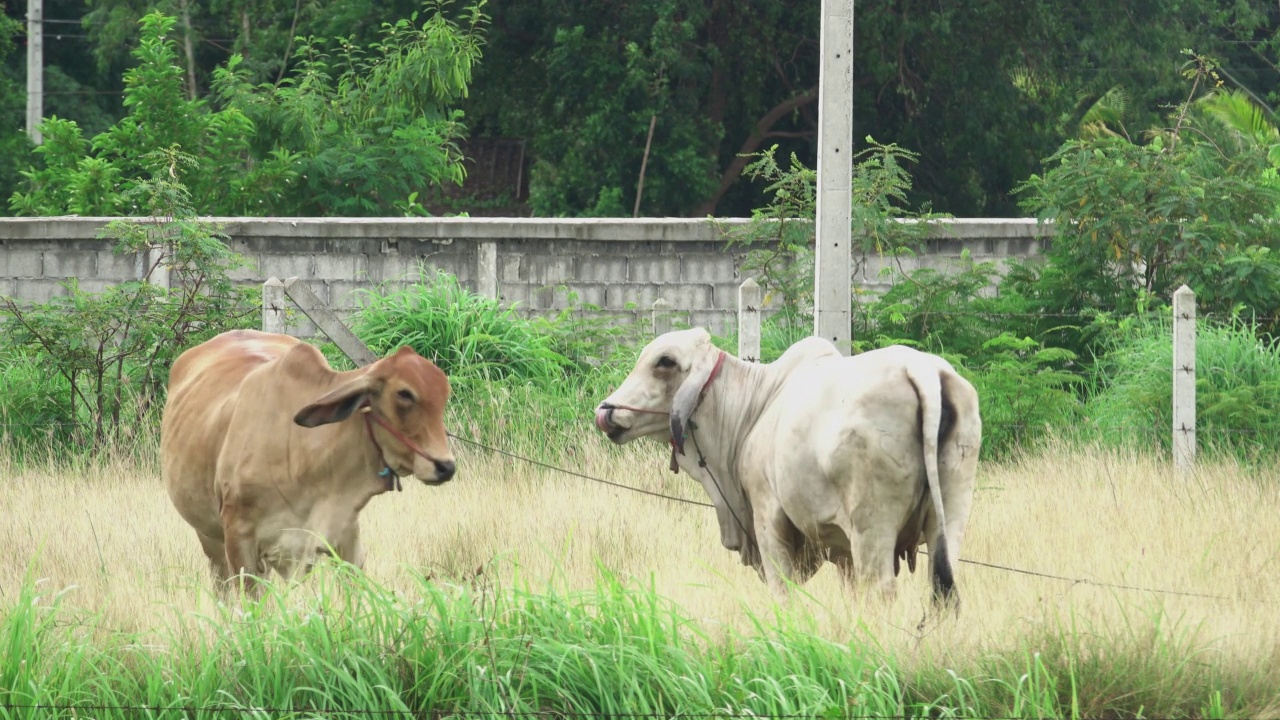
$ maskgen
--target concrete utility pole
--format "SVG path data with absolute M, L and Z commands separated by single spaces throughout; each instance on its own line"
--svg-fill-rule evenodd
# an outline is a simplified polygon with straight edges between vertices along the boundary
M 817 164 L 816 233 L 814 312 L 815 334 L 831 340 L 845 356 L 851 353 L 850 334 L 852 297 L 850 232 L 851 218 L 853 21 L 854 0 L 821 0 L 822 6 L 820 52 L 818 156 Z
M 27 101 L 26 130 L 34 143 L 38 145 L 42 143 L 42 137 L 38 127 L 43 117 L 43 81 L 44 77 L 43 56 L 43 0 L 28 0 L 27 45 Z

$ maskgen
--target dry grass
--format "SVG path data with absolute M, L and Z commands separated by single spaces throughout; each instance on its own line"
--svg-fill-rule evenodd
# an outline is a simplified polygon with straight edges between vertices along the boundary
M 1244 667 L 1280 688 L 1280 596 L 1275 579 L 1280 571 L 1280 474 L 1253 475 L 1233 466 L 1203 467 L 1192 479 L 1174 479 L 1167 463 L 1100 450 L 1060 448 L 1005 466 L 983 466 L 963 558 L 1082 579 L 1230 597 L 1222 600 L 1104 588 L 965 564 L 957 572 L 964 605 L 960 622 L 921 622 L 928 603 L 926 572 L 900 576 L 899 599 L 891 606 L 863 605 L 846 595 L 832 567 L 823 569 L 792 604 L 820 635 L 844 642 L 864 632 L 908 666 L 940 661 L 982 665 L 987 656 L 1018 650 L 1081 653 L 1072 662 L 1103 661 L 1108 652 L 1164 653 L 1171 662 L 1195 649 L 1197 662 Z M 518 562 L 520 580 L 536 585 L 553 580 L 571 588 L 593 586 L 599 564 L 672 598 L 714 634 L 716 627 L 751 628 L 750 614 L 769 616 L 775 606 L 756 574 L 719 546 L 713 511 L 614 489 L 461 449 L 459 479 L 441 488 L 409 484 L 403 493 L 377 497 L 361 516 L 369 552 L 366 571 L 376 582 L 412 591 L 408 568 L 459 579 L 497 557 Z M 22 469 L 0 461 L 6 487 L 0 498 L 0 574 L 1 606 L 11 601 L 30 568 L 52 588 L 69 588 L 64 604 L 103 611 L 102 621 L 116 630 L 157 629 L 171 613 L 207 610 L 208 571 L 194 535 L 173 511 L 156 471 L 123 461 L 73 471 Z M 702 501 L 703 491 L 686 475 L 669 475 L 663 452 L 651 443 L 619 450 L 596 445 L 562 462 L 585 472 Z M 1072 636 L 1070 647 L 1052 639 Z

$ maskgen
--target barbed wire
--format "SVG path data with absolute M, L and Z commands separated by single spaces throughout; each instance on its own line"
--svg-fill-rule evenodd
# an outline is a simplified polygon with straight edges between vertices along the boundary
M 1072 577 L 965 558 L 961 558 L 958 562 L 1012 573 L 1092 586 L 1149 593 L 1231 601 L 1240 601 L 1267 604 L 1277 604 L 1272 601 L 1244 598 L 1233 598 L 1229 596 L 1188 591 L 1164 589 Z M 535 466 L 615 488 L 670 501 L 699 507 L 714 508 L 712 503 L 676 496 L 620 483 L 572 470 L 524 456 L 449 432 L 448 436 L 465 444 Z M 920 551 L 920 555 L 928 556 L 927 551 Z
M 1222 600 L 1237 600 L 1228 596 L 1148 587 L 1096 581 L 1085 578 L 1076 578 L 1035 571 L 1026 570 L 994 563 L 965 559 L 961 558 L 959 562 L 1026 575 L 1040 577 L 1079 584 L 1085 584 L 1116 589 Z M 670 496 L 605 480 L 527 458 L 450 433 L 450 437 L 481 448 L 549 469 L 600 483 L 666 499 L 706 507 L 714 508 L 713 504 Z M 1260 600 L 1239 599 L 1244 601 L 1274 604 L 1270 601 Z M 920 551 L 921 555 L 927 556 L 927 552 Z
M 466 438 L 462 437 L 450 432 L 448 436 L 464 443 L 547 469 L 599 483 L 665 499 L 697 506 L 714 508 L 713 504 L 695 500 L 672 496 L 595 477 L 529 458 Z

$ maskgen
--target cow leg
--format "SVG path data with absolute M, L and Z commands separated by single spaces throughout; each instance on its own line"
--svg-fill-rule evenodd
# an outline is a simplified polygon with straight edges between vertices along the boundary
M 865 545 L 862 554 L 861 561 L 872 587 L 879 592 L 884 601 L 891 603 L 895 600 L 897 593 L 897 587 L 893 570 L 893 554 L 894 544 L 891 539 L 888 543 L 869 543 Z
M 353 565 L 358 569 L 363 570 L 365 559 L 365 548 L 361 542 L 359 522 L 357 518 L 351 522 L 334 547 L 338 557 L 344 561 Z
M 226 551 L 222 542 L 197 531 L 197 535 L 203 550 L 210 564 L 210 569 L 215 581 L 221 582 L 226 580 L 229 575 Z
M 878 591 L 885 601 L 891 602 L 896 598 L 897 590 L 894 571 L 894 549 L 896 534 L 891 526 L 869 528 L 856 534 L 851 521 L 844 529 L 849 541 L 849 550 L 836 556 L 834 560 L 839 570 L 846 590 L 855 597 L 860 597 L 869 591 Z
M 223 502 L 222 516 L 227 564 L 233 582 L 243 578 L 244 589 L 253 597 L 260 597 L 262 590 L 259 583 L 261 570 L 258 543 L 252 526 L 237 512 L 238 508 L 229 502 Z
M 795 528 L 780 508 L 762 508 L 757 506 L 754 520 L 759 544 L 764 578 L 775 597 L 785 600 L 788 596 L 787 582 L 803 583 L 803 579 L 798 578 L 797 556 L 794 540 Z

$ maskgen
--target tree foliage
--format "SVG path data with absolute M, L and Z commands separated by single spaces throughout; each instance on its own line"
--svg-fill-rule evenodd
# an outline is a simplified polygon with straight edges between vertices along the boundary
M 212 98 L 189 98 L 173 30 L 176 19 L 156 12 L 141 19 L 142 36 L 132 54 L 138 63 L 125 73 L 125 116 L 89 141 L 75 122 L 50 116 L 43 125 L 46 142 L 35 150 L 42 163 L 21 172 L 24 181 L 9 204 L 17 214 L 132 214 L 138 209 L 124 199 L 146 177 L 145 159 L 154 149 L 175 147 L 194 158 L 192 165 L 172 168 L 203 213 L 229 215 L 394 215 L 410 194 L 443 182 L 461 182 L 463 170 L 456 143 L 465 130 L 454 104 L 466 95 L 473 65 L 478 61 L 484 16 L 473 6 L 463 28 L 443 15 L 442 3 L 419 24 L 417 15 L 383 27 L 380 40 L 366 48 L 341 40 L 333 53 L 323 52 L 324 41 L 308 37 L 298 44 L 296 69 L 279 84 L 253 84 L 238 54 L 215 72 Z
M 54 406 L 66 408 L 68 421 L 86 430 L 68 434 L 70 439 L 100 445 L 122 439 L 155 418 L 149 413 L 163 397 L 170 365 L 183 350 L 229 328 L 254 326 L 258 320 L 255 288 L 234 284 L 227 274 L 241 265 L 244 260 L 229 250 L 219 229 L 199 220 L 186 188 L 178 181 L 180 166 L 194 166 L 193 159 L 170 147 L 145 157 L 149 176 L 125 193 L 121 201 L 137 205 L 148 220 L 116 219 L 103 229 L 103 236 L 116 239 L 115 253 L 140 255 L 146 264 L 141 279 L 112 285 L 99 292 L 85 292 L 75 278 L 65 282 L 67 294 L 44 303 L 26 304 L 12 298 L 0 297 L 5 346 L 33 354 L 45 367 L 62 378 L 66 398 L 54 398 Z
M 424 13 L 460 23 L 452 49 L 476 74 L 445 108 L 463 110 L 474 136 L 526 139 L 528 207 L 538 215 L 628 215 L 636 208 L 642 165 L 644 178 L 640 214 L 745 216 L 768 199 L 767 181 L 741 175 L 751 156 L 770 145 L 815 165 L 820 3 L 777 0 L 617 0 L 487 0 L 484 65 L 476 65 L 469 8 L 429 1 Z M 910 200 L 959 216 L 1007 216 L 1022 212 L 1014 189 L 1067 139 L 1150 126 L 1183 95 L 1177 50 L 1186 46 L 1220 57 L 1225 87 L 1248 98 L 1268 120 L 1280 96 L 1280 6 L 1261 0 L 1126 0 L 1122 2 L 987 0 L 956 5 L 906 0 L 859 5 L 855 24 L 854 119 L 857 134 L 915 150 Z M 46 15 L 62 21 L 50 29 L 88 36 L 86 40 L 47 33 L 47 115 L 76 120 L 85 138 L 94 138 L 125 112 L 113 95 L 145 32 L 140 20 L 153 10 L 175 19 L 167 38 L 187 100 L 212 99 L 211 111 L 225 109 L 225 93 L 265 95 L 259 114 L 248 105 L 238 108 L 258 126 L 301 111 L 288 97 L 303 90 L 300 68 L 311 74 L 312 102 L 358 106 L 361 101 L 344 96 L 346 70 L 365 71 L 344 48 L 367 48 L 365 59 L 378 57 L 389 27 L 409 16 L 422 0 L 148 0 L 89 0 L 81 28 L 73 23 L 85 11 L 77 0 L 46 0 Z M 365 213 L 374 205 L 399 212 L 421 210 L 410 194 L 433 206 L 427 184 L 379 186 L 374 174 L 329 186 L 315 179 L 328 168 L 364 173 L 370 163 L 397 164 L 400 148 L 419 140 L 446 149 L 397 172 L 409 172 L 455 155 L 448 144 L 459 139 L 448 124 L 408 130 L 400 140 L 379 135 L 412 119 L 415 99 L 385 108 L 387 125 L 314 112 L 315 128 L 335 127 L 335 136 L 313 131 L 297 137 L 268 128 L 241 165 L 269 162 L 271 149 L 307 156 L 309 145 L 326 149 L 305 181 L 281 188 L 296 208 L 303 192 L 325 196 L 305 212 Z M 22 53 L 11 53 L 0 74 L 20 82 Z M 436 166 L 423 176 L 452 182 L 458 172 Z M 0 128 L 0 144 L 12 139 L 18 118 Z M 356 141 L 332 147 L 349 132 Z M 416 41 L 398 33 L 402 49 Z
M 1054 236 L 1044 268 L 1023 262 L 1010 277 L 1010 289 L 1034 300 L 1037 310 L 1055 313 L 1132 313 L 1150 297 L 1165 303 L 1177 287 L 1185 283 L 1195 291 L 1200 309 L 1226 318 L 1242 311 L 1272 319 L 1263 326 L 1274 331 L 1280 308 L 1280 243 L 1275 233 L 1280 192 L 1273 163 L 1276 130 L 1234 95 L 1219 95 L 1215 65 L 1198 56 L 1191 61 L 1192 95 L 1172 110 L 1165 122 L 1145 133 L 1145 143 L 1110 135 L 1066 142 L 1048 161 L 1048 171 L 1023 183 L 1024 207 L 1043 219 L 1053 221 Z M 1213 94 L 1196 97 L 1208 84 Z
M 31 145 L 25 133 L 25 94 L 16 77 L 0 68 L 0 197 L 7 197 L 12 191 L 16 183 L 22 158 L 28 155 Z M 15 50 L 14 38 L 23 32 L 22 26 L 15 20 L 0 12 L 0 63 L 4 62 Z M 0 0 L 0 9 L 6 4 Z

